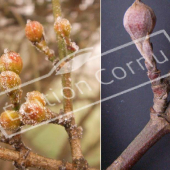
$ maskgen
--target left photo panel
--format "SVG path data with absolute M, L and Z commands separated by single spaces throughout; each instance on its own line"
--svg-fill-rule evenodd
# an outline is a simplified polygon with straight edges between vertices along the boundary
M 101 60 L 100 25 L 100 0 L 81 0 L 77 1 L 59 0 L 30 0 L 26 1 L 22 0 L 1 0 L 0 5 L 0 107 L 0 170 L 28 169 L 31 170 L 35 169 L 56 170 L 100 170 L 100 119 L 101 115 L 100 102 L 100 82 Z

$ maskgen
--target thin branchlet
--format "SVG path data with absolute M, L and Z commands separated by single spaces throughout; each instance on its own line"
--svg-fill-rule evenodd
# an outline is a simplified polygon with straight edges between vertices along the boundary
M 63 105 L 65 114 L 70 113 L 67 118 L 68 122 L 65 126 L 65 128 L 69 136 L 69 140 L 72 154 L 72 159 L 73 167 L 75 170 L 82 169 L 88 169 L 88 164 L 84 157 L 82 153 L 80 140 L 81 136 L 80 134 L 79 136 L 79 130 L 76 124 L 73 112 L 72 95 L 72 91 L 68 90 L 73 87 L 72 86 L 71 77 L 71 73 L 67 73 L 62 75 L 62 85 L 64 89 L 63 92 L 65 97 L 63 100 Z M 60 60 L 61 60 L 74 51 L 70 50 L 69 46 L 72 44 L 68 34 L 71 30 L 70 31 L 71 28 L 66 20 L 61 18 L 61 8 L 59 0 L 52 0 L 53 4 L 53 9 L 54 19 L 55 21 L 54 26 L 56 33 L 57 42 Z M 70 71 L 71 64 L 69 64 L 65 67 L 64 65 L 64 68 L 67 72 L 68 68 Z M 65 31 L 66 30 L 66 34 L 65 35 L 63 31 L 58 31 L 58 27 L 62 27 Z M 65 25 L 67 28 L 65 29 Z M 65 23 L 60 23 L 63 22 Z

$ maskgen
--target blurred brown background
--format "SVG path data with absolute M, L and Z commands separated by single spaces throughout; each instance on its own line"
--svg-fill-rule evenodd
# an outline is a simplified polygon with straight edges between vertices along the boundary
M 0 55 L 3 54 L 4 48 L 18 52 L 21 56 L 23 60 L 24 66 L 21 76 L 22 82 L 26 82 L 33 79 L 48 73 L 52 67 L 51 63 L 45 60 L 45 56 L 34 48 L 26 38 L 24 29 L 27 19 L 36 20 L 40 22 L 44 25 L 46 37 L 50 48 L 54 49 L 57 55 L 57 52 L 55 34 L 53 30 L 53 17 L 51 0 L 26 0 L 28 1 L 20 0 L 0 0 Z M 81 49 L 89 47 L 93 47 L 93 51 L 92 55 L 96 56 L 100 54 L 100 0 L 61 0 L 63 15 L 65 17 L 69 20 L 72 25 L 72 33 L 71 37 Z M 50 125 L 44 125 L 26 132 L 22 135 L 24 142 L 35 152 L 46 157 L 62 160 L 71 161 L 71 153 L 68 141 L 68 137 L 63 127 L 48 124 Z M 98 104 L 75 113 L 77 124 L 83 127 L 84 131 L 82 141 L 82 149 L 85 157 L 88 161 L 91 167 L 100 168 L 100 105 Z M 99 57 L 94 60 L 88 62 L 80 68 L 72 73 L 73 87 L 75 92 L 75 96 L 73 100 L 74 104 L 74 109 L 78 109 L 82 107 L 97 101 L 100 99 L 100 84 L 96 79 L 95 74 L 100 68 L 100 59 Z M 23 102 L 25 101 L 24 97 L 28 91 L 37 90 L 45 94 L 50 102 L 50 108 L 57 113 L 62 107 L 61 84 L 60 77 L 53 74 L 50 77 L 24 87 L 23 90 Z M 11 162 L 0 161 L 0 170 L 13 170 L 14 168 Z M 8 99 L 4 94 L 0 99 L 1 113 L 4 107 L 6 103 L 8 106 Z M 86 85 L 82 83 L 79 87 L 82 89 L 83 95 L 80 91 L 74 84 L 85 80 Z M 55 93 L 61 101 L 61 103 L 57 101 L 53 94 Z M 1 146 L 9 147 L 7 145 L 1 144 Z M 86 86 L 88 85 L 91 90 Z

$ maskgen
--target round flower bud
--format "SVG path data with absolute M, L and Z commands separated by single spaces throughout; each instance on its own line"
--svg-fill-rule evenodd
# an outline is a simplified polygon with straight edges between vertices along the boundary
M 32 125 L 35 124 L 39 123 L 46 119 L 46 110 L 44 106 L 43 106 L 41 102 L 38 102 L 38 100 L 30 100 L 32 101 L 28 101 L 21 105 L 19 112 L 20 112 L 21 118 L 23 123 L 26 124 Z
M 150 34 L 153 30 L 156 23 L 156 17 L 153 10 L 149 7 L 143 3 L 138 0 L 136 0 L 132 5 L 126 12 L 124 16 L 124 26 L 126 30 L 130 35 L 133 40 L 135 40 L 144 37 L 148 34 Z
M 20 88 L 21 87 L 17 87 L 20 86 L 21 82 L 21 80 L 19 76 L 14 72 L 10 71 L 3 71 L 0 75 L 0 87 L 2 91 L 10 90 L 11 89 L 16 87 L 16 89 L 12 90 L 11 93 L 16 90 Z
M 34 100 L 38 100 L 44 107 L 46 104 L 46 102 L 43 94 L 37 91 L 31 91 L 33 92 L 28 92 L 27 95 L 27 101 Z
M 21 123 L 19 116 L 19 113 L 16 111 L 11 110 L 7 110 L 1 114 L 0 117 L 0 123 L 2 127 L 6 130 L 16 130 L 20 127 Z
M 58 17 L 55 23 L 54 24 L 54 29 L 58 35 L 65 36 L 67 36 L 67 38 L 70 34 L 71 30 L 71 26 L 70 22 L 66 19 L 64 18 Z
M 43 36 L 43 27 L 39 22 L 35 21 L 28 21 L 25 28 L 26 37 L 31 41 L 33 42 L 37 42 L 37 41 L 39 42 Z
M 0 57 L 0 72 L 7 71 L 12 71 L 18 74 L 20 74 L 20 71 L 21 73 L 23 67 L 23 63 L 21 58 L 19 54 L 15 52 L 10 51 L 5 53 Z

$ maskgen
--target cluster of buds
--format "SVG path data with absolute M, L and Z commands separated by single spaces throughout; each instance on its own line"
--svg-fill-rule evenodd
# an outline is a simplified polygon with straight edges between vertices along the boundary
M 20 88 L 21 82 L 21 80 L 18 74 L 20 74 L 20 73 L 22 70 L 23 65 L 22 60 L 19 54 L 15 52 L 9 51 L 6 50 L 2 56 L 0 58 L 0 73 L 1 71 L 0 78 L 0 87 L 2 91 L 6 91 L 10 98 L 12 103 L 15 104 L 20 102 L 21 98 L 21 96 L 22 92 Z
M 23 123 L 23 124 L 32 125 L 39 123 L 45 120 L 47 120 L 47 110 L 45 106 L 46 104 L 44 96 L 40 92 L 36 91 L 31 92 L 27 93 L 26 102 L 23 104 L 21 106 L 19 111 L 21 119 Z
M 4 54 L 0 57 L 0 87 L 2 91 L 5 91 L 10 98 L 11 102 L 14 106 L 14 110 L 8 110 L 4 112 L 0 115 L 0 126 L 7 130 L 16 130 L 20 127 L 21 123 L 24 124 L 34 125 L 43 121 L 51 118 L 51 114 L 45 106 L 46 104 L 44 96 L 40 92 L 36 91 L 31 92 L 27 93 L 27 95 L 26 102 L 20 106 L 21 97 L 22 95 L 21 84 L 21 80 L 19 76 L 22 70 L 23 65 L 22 60 L 19 54 L 15 52 L 5 50 Z M 35 35 L 39 35 L 41 34 L 37 34 Z
M 44 28 L 43 28 L 42 24 L 36 21 L 34 21 L 28 20 L 25 28 L 25 32 L 26 36 L 31 43 L 40 51 L 44 53 L 48 58 L 48 60 L 54 63 L 57 63 L 58 61 L 58 60 L 55 55 L 53 50 L 50 49 L 47 44 L 45 38 Z M 71 42 L 70 37 L 71 30 L 71 26 L 70 22 L 67 19 L 60 17 L 59 16 L 54 24 L 54 29 L 57 35 L 63 38 L 67 47 L 69 51 L 73 52 L 77 50 L 78 50 L 78 46 L 73 42 Z
M 45 107 L 46 103 L 44 96 L 44 95 L 37 91 L 35 91 L 27 93 L 26 102 L 22 104 L 19 110 L 20 111 L 11 110 L 7 110 L 0 115 L 0 126 L 6 130 L 15 131 L 21 127 L 21 125 L 34 125 L 39 123 L 45 120 L 48 120 L 54 117 L 53 113 L 50 111 Z

